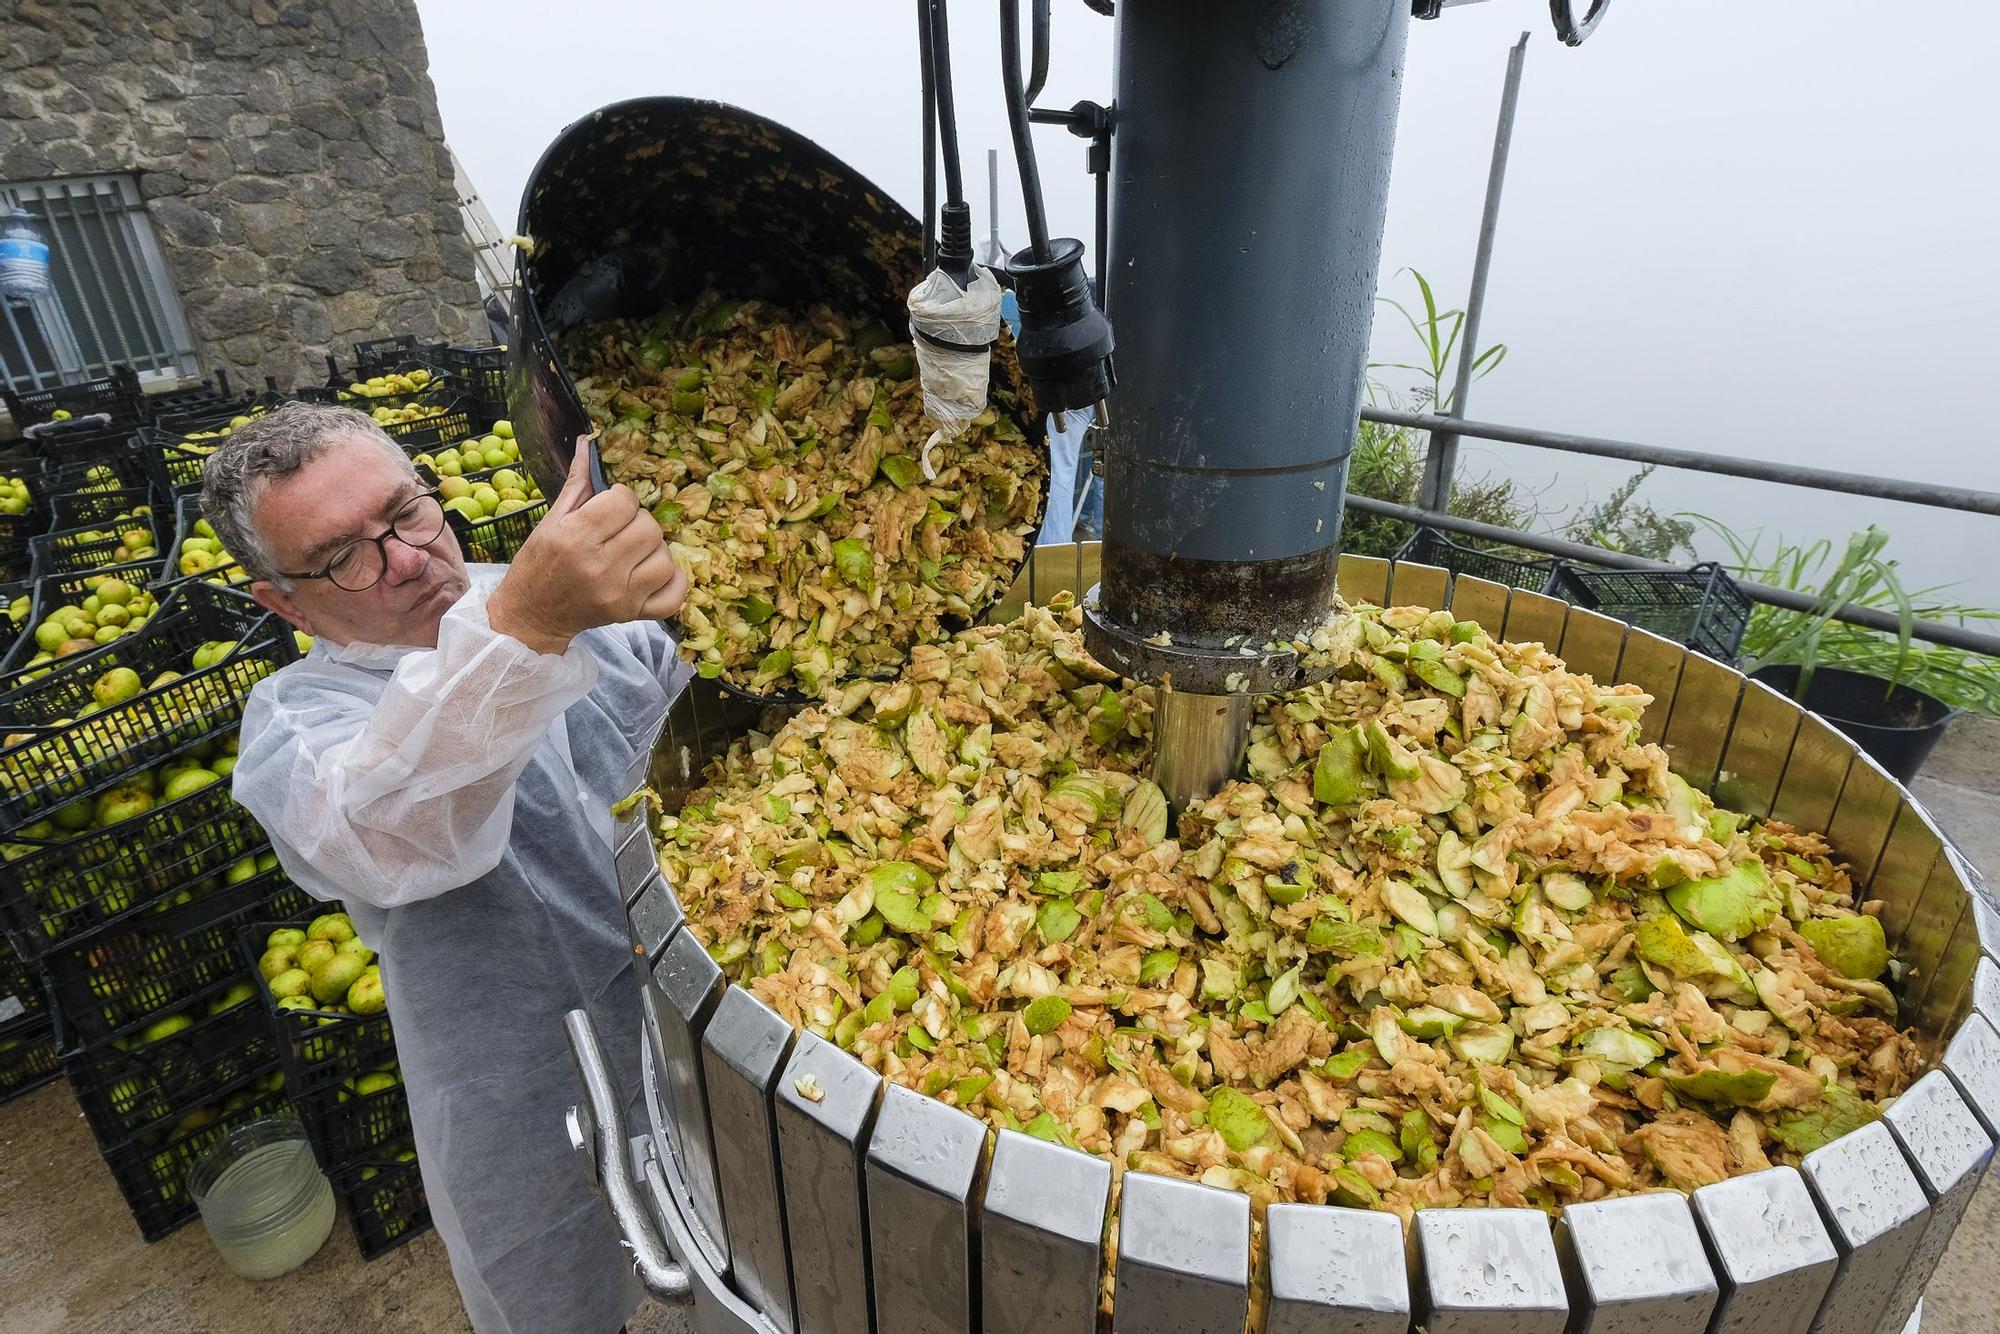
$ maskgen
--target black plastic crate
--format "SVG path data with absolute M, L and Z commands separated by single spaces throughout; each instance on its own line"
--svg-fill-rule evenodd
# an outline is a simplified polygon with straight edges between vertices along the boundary
M 57 410 L 67 411 L 73 419 L 103 412 L 120 421 L 138 422 L 144 415 L 144 399 L 135 370 L 119 365 L 109 375 L 82 382 L 20 392 L 12 390 L 0 391 L 17 432 L 53 420 Z
M 419 1167 L 413 1156 L 407 1161 L 359 1165 L 334 1174 L 335 1189 L 345 1206 L 363 1260 L 373 1260 L 426 1231 L 432 1223 Z
M 0 620 L 0 676 L 36 652 L 33 635 L 39 620 L 37 613 L 36 584 L 30 580 L 0 582 L 0 610 L 7 613 L 6 620 Z M 23 598 L 27 601 L 20 620 L 13 619 L 12 606 Z
M 192 1014 L 243 1004 L 258 1008 L 258 987 L 245 968 L 236 940 L 244 920 L 300 910 L 310 901 L 276 869 L 256 872 L 254 852 L 222 871 L 165 899 L 151 914 L 137 914 L 118 927 L 51 949 L 41 960 L 63 1019 L 65 1042 L 76 1047 L 129 1039 L 165 1013 L 187 1007 Z M 231 883 L 226 876 L 245 861 L 252 863 L 248 879 Z
M 60 530 L 122 526 L 127 520 L 143 520 L 160 507 L 149 480 L 138 485 L 52 495 L 50 503 L 52 529 Z
M 1555 562 L 1551 559 L 1509 554 L 1477 543 L 1469 539 L 1451 537 L 1435 529 L 1419 526 L 1392 558 L 1396 561 L 1444 568 L 1456 576 L 1461 574 L 1531 591 L 1539 591 L 1546 585 Z
M 220 873 L 265 845 L 265 836 L 248 811 L 231 798 L 228 782 L 218 782 L 107 828 L 86 831 L 66 841 L 9 834 L 16 855 L 0 865 L 0 921 L 4 921 L 18 954 L 37 959 L 51 949 L 126 920 Z
M 232 398 L 226 371 L 218 368 L 213 380 L 167 392 L 147 395 L 144 404 L 148 419 L 156 421 L 161 417 L 193 412 L 207 411 L 227 404 Z
M 232 433 L 241 419 L 253 420 L 278 408 L 286 399 L 272 392 L 239 399 L 203 412 L 162 417 L 135 437 L 135 450 L 142 459 L 153 485 L 164 496 L 180 496 L 200 491 L 206 461 Z
M 29 489 L 29 501 L 26 510 L 19 514 L 0 513 L 0 579 L 19 579 L 28 576 L 31 560 L 30 543 L 33 538 L 47 531 L 50 525 L 49 490 L 45 475 L 37 465 L 23 461 L 0 467 L 0 475 L 23 480 Z
M 468 521 L 456 511 L 447 510 L 447 519 L 459 542 L 466 559 L 478 563 L 507 563 L 511 561 L 534 528 L 548 511 L 549 502 L 544 500 L 507 514 L 490 517 L 477 522 Z
M 159 594 L 155 581 L 161 570 L 157 564 L 147 563 L 25 581 L 8 587 L 30 587 L 29 621 L 21 628 L 21 638 L 14 652 L 0 656 L 0 689 L 10 689 L 28 680 L 53 670 L 52 661 L 31 669 L 29 663 L 42 650 L 31 636 L 41 623 L 58 609 L 67 606 L 82 606 L 107 579 L 117 579 L 156 599 Z M 139 604 L 151 609 L 144 613 L 149 617 L 157 607 L 152 601 Z M 128 628 L 128 634 L 144 629 L 143 621 L 136 629 Z M 97 653 L 102 645 L 81 652 Z
M 119 453 L 98 458 L 47 464 L 43 469 L 40 487 L 45 494 L 53 496 L 108 489 L 150 486 L 152 477 L 135 445 Z
M 413 359 L 434 360 L 443 350 L 442 343 L 421 341 L 416 335 L 407 333 L 356 342 L 353 346 L 357 378 L 363 379 L 383 373 L 383 368 Z
M 1568 562 L 1558 562 L 1545 591 L 1554 596 L 1674 640 L 1728 665 L 1734 662 L 1755 606 L 1719 565 L 1709 562 L 1674 571 L 1612 571 L 1587 569 Z
M 61 427 L 42 427 L 32 439 L 36 453 L 48 464 L 59 467 L 116 457 L 130 451 L 136 434 L 144 428 L 138 423 L 129 421 L 105 426 L 100 419 L 91 418 Z
M 50 530 L 29 540 L 30 566 L 33 578 L 92 572 L 118 565 L 138 563 L 161 563 L 161 553 L 171 540 L 171 532 L 157 510 L 141 516 Z M 151 536 L 154 556 L 142 556 L 123 539 L 126 532 L 143 532 Z
M 486 409 L 483 401 L 470 396 L 456 394 L 428 405 L 440 409 L 432 415 L 399 423 L 379 423 L 384 431 L 408 454 L 437 450 L 463 441 L 483 431 L 488 422 L 484 416 Z
M 507 407 L 506 365 L 507 350 L 504 346 L 447 347 L 439 355 L 440 361 L 464 392 L 480 397 L 494 408 L 496 415 L 505 416 Z
M 43 676 L 24 681 L 24 670 L 0 677 L 0 715 L 7 717 L 10 733 L 26 738 L 0 750 L 0 819 L 10 828 L 30 823 L 64 805 L 117 784 L 131 773 L 236 725 L 252 685 L 299 657 L 290 626 L 239 595 L 191 580 L 162 598 L 158 612 L 135 634 L 129 633 L 96 650 L 57 660 Z M 107 672 L 121 667 L 135 671 L 142 685 L 138 694 L 84 717 L 81 711 L 97 703 L 93 688 Z M 221 661 L 197 669 L 192 658 L 206 645 L 226 641 L 235 645 Z M 164 684 L 150 684 L 169 671 L 178 675 Z
M 24 963 L 4 942 L 0 942 L 0 1036 L 4 1036 L 31 1024 L 49 1019 L 47 1000 L 41 971 Z
M 164 566 L 163 582 L 172 585 L 196 578 L 214 586 L 240 588 L 250 582 L 247 572 L 232 558 L 215 565 L 191 572 L 183 570 L 183 558 L 189 554 L 185 549 L 186 542 L 197 535 L 196 524 L 204 519 L 198 494 L 180 495 L 176 504 L 175 535 Z
M 158 1241 L 197 1217 L 198 1209 L 186 1187 L 186 1177 L 194 1165 L 232 1130 L 259 1118 L 290 1114 L 281 1072 L 272 1069 L 242 1083 L 237 1089 L 187 1113 L 182 1124 L 169 1124 L 104 1149 L 103 1155 L 145 1241 Z
M 333 1092 L 349 1081 L 392 1065 L 397 1059 L 389 1014 L 360 1015 L 309 1008 L 280 1008 L 265 984 L 258 987 L 264 1014 L 272 1027 L 290 1087 L 296 1097 L 308 1097 L 322 1091 Z M 306 929 L 314 918 L 344 910 L 336 903 L 320 903 L 313 910 L 297 916 L 245 923 L 238 931 L 238 942 L 252 974 L 261 978 L 256 965 L 266 951 L 271 932 L 284 928 Z
M 189 1015 L 191 1026 L 147 1042 L 139 1037 L 81 1047 L 71 1045 L 59 1011 L 56 1032 L 63 1066 L 86 1119 L 101 1146 L 111 1147 L 138 1135 L 170 1133 L 189 1112 L 216 1102 L 279 1066 L 270 1033 L 252 1002 L 210 1015 L 199 1005 L 174 1013 Z M 168 1023 L 172 1016 L 162 1014 L 154 1023 Z
M 38 1019 L 14 1025 L 0 1025 L 0 1102 L 4 1102 L 59 1077 L 62 1073 L 52 1021 L 45 1015 Z
M 460 390 L 451 372 L 435 354 L 436 349 L 399 354 L 373 368 L 350 375 L 342 371 L 329 359 L 329 377 L 324 389 L 313 397 L 366 411 L 378 406 L 399 407 L 422 401 L 428 396 L 458 394 Z M 386 383 L 389 377 L 402 376 L 407 387 L 397 389 Z M 369 383 L 377 378 L 386 382 L 379 385 Z
M 322 1167 L 329 1173 L 389 1156 L 394 1148 L 411 1140 L 411 1124 L 407 1092 L 398 1080 L 395 1085 L 359 1096 L 343 1085 L 306 1093 L 294 1093 L 294 1101 Z

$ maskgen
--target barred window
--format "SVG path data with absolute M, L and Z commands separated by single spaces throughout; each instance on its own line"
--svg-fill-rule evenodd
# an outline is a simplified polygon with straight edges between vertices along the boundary
M 50 249 L 52 293 L 31 301 L 0 295 L 0 382 L 18 392 L 107 375 L 116 365 L 132 366 L 142 381 L 191 377 L 198 373 L 193 342 L 134 178 L 126 174 L 0 184 L 0 210 L 25 209 Z

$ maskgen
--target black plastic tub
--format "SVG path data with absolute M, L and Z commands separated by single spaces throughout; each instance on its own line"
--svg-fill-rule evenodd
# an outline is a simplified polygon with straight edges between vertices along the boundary
M 1750 677 L 1797 701 L 1838 728 L 1899 781 L 1907 784 L 1917 773 L 1958 710 L 1928 694 L 1866 674 L 1835 668 L 1817 668 L 1802 695 L 1797 691 L 1801 668 L 1791 665 L 1759 667 Z

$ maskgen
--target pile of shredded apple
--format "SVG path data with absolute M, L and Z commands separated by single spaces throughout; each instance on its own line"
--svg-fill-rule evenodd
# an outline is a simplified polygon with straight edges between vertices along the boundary
M 893 675 L 912 642 L 939 638 L 976 618 L 1011 586 L 1040 513 L 1047 474 L 1045 458 L 1004 411 L 990 405 L 961 436 L 932 449 L 927 473 L 921 451 L 930 434 L 910 348 L 878 325 L 851 320 L 821 305 L 803 313 L 710 295 L 652 319 L 584 326 L 565 338 L 565 353 L 612 479 L 628 484 L 663 527 L 674 559 L 690 577 L 678 649 L 700 672 L 759 695 L 789 690 L 817 697 L 854 677 Z
M 794 1024 L 830 1039 L 880 1073 L 987 1120 L 1112 1159 L 1114 1164 L 1246 1191 L 1257 1202 L 1324 1201 L 1410 1213 L 1425 1206 L 1560 1206 L 1661 1187 L 1687 1190 L 1799 1157 L 1871 1119 L 1924 1068 L 1913 1036 L 1898 1029 L 1885 936 L 1819 835 L 1725 812 L 1670 773 L 1664 752 L 1639 738 L 1646 693 L 1580 676 L 1538 645 L 1503 644 L 1443 612 L 1361 608 L 1312 642 L 1339 667 L 1328 683 L 1259 702 L 1245 776 L 1169 825 L 1167 804 L 1148 773 L 1153 690 L 1120 680 L 1085 654 L 1077 611 L 1066 601 L 915 648 L 895 682 L 858 682 L 733 748 L 663 833 L 661 861 L 695 931 L 729 975 Z

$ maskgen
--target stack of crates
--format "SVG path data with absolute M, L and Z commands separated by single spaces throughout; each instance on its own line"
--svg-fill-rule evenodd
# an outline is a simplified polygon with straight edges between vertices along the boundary
M 339 949 L 358 948 L 343 941 L 353 928 L 336 903 L 310 915 L 258 921 L 240 930 L 241 953 L 259 979 L 263 1014 L 285 1071 L 286 1085 L 320 1163 L 344 1202 L 363 1260 L 371 1260 L 425 1230 L 429 1218 L 389 1016 L 383 1008 L 357 1013 L 353 992 L 293 990 L 300 982 L 280 968 L 295 952 L 313 949 L 313 940 L 329 940 Z M 275 986 L 288 990 L 284 999 L 274 994 Z M 362 958 L 372 959 L 362 941 Z
M 4 943 L 0 943 L 0 1102 L 4 1102 L 57 1077 L 60 1072 L 52 1018 L 48 1010 L 40 976 L 25 966 Z
M 0 920 L 16 958 L 32 967 L 48 994 L 60 1064 L 143 1236 L 157 1240 L 196 1215 L 184 1183 L 188 1168 L 231 1127 L 284 1107 L 282 1067 L 234 942 L 245 919 L 302 909 L 307 900 L 280 874 L 263 832 L 228 792 L 237 725 L 250 687 L 298 655 L 291 629 L 238 595 L 192 581 L 166 595 L 141 627 L 103 644 L 0 675 L 0 728 L 11 740 L 0 752 L 0 834 L 11 854 L 0 866 Z M 87 584 L 55 582 L 37 587 L 39 598 L 69 600 Z

